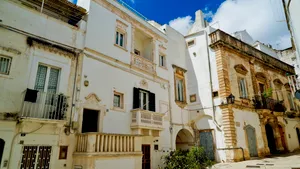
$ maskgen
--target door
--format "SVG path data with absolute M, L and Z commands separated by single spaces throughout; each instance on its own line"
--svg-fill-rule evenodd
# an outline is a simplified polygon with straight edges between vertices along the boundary
M 255 130 L 252 126 L 248 126 L 245 128 L 247 137 L 248 144 L 248 148 L 250 153 L 250 157 L 257 157 L 258 155 L 257 149 L 256 138 Z
M 99 111 L 94 110 L 84 109 L 83 114 L 82 129 L 82 133 L 93 132 L 98 132 L 98 125 Z
M 0 169 L 2 165 L 1 166 L 2 162 L 1 164 L 3 154 L 4 152 L 5 141 L 4 140 L 0 138 Z
M 269 150 L 270 148 L 270 153 L 272 154 L 276 153 L 277 149 L 276 151 L 276 146 L 275 139 L 272 126 L 268 124 L 266 124 L 265 127 L 267 138 L 268 144 Z
M 296 128 L 297 135 L 299 144 L 300 144 L 300 132 L 299 128 Z
M 287 147 L 285 139 L 285 134 L 283 129 L 281 125 L 278 125 L 279 131 L 281 138 L 282 145 L 284 149 L 284 151 L 287 151 Z
M 204 149 L 207 156 L 210 160 L 214 160 L 215 159 L 214 152 L 214 142 L 213 138 L 212 131 L 201 131 L 200 134 L 200 147 L 201 145 Z
M 149 145 L 142 145 L 143 158 L 142 159 L 142 169 L 151 169 L 151 156 L 150 152 L 151 150 L 151 146 Z

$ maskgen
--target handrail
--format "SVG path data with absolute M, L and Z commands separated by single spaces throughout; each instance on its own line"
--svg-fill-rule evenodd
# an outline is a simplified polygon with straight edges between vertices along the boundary
M 136 10 L 126 3 L 124 1 L 120 0 L 116 0 L 117 2 L 123 6 L 128 9 L 142 19 L 146 21 L 149 21 L 146 17 Z

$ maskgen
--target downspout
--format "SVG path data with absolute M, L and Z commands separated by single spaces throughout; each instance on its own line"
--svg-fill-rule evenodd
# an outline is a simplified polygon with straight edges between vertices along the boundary
M 213 92 L 213 88 L 212 75 L 211 70 L 210 55 L 209 49 L 208 38 L 207 30 L 204 30 L 206 39 L 207 52 L 208 58 L 209 73 L 210 83 L 210 88 L 211 96 Z M 216 125 L 219 130 L 221 130 L 221 125 L 219 125 L 216 119 L 216 114 L 214 100 L 212 95 L 211 97 L 212 106 L 213 112 L 213 121 L 215 125 Z
M 170 136 L 171 150 L 174 150 L 173 143 L 173 128 L 172 113 L 172 108 L 171 93 L 171 88 L 170 81 L 168 85 L 168 90 L 169 104 L 169 108 L 170 122 L 169 133 L 170 131 Z

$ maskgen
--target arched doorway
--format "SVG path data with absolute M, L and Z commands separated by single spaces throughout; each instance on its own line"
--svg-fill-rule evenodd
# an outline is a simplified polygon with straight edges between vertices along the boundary
M 267 138 L 268 144 L 269 150 L 270 148 L 270 153 L 272 154 L 276 153 L 276 146 L 274 134 L 272 126 L 270 124 L 266 124 L 265 127 Z
M 257 147 L 256 136 L 255 132 L 255 128 L 249 125 L 245 127 L 245 129 L 247 137 L 248 149 L 249 149 L 250 157 L 256 157 L 258 156 Z
M 284 149 L 284 151 L 285 151 L 289 150 L 287 148 L 286 140 L 285 139 L 285 135 L 284 128 L 280 125 L 278 125 L 278 127 L 281 138 L 282 145 Z
M 194 139 L 192 134 L 186 129 L 181 129 L 178 133 L 176 137 L 176 149 L 187 150 L 194 146 Z
M 296 130 L 298 138 L 299 145 L 300 147 L 300 132 L 299 128 L 296 128 Z
M 1 163 L 4 150 L 5 142 L 3 139 L 0 139 L 0 169 L 1 167 Z

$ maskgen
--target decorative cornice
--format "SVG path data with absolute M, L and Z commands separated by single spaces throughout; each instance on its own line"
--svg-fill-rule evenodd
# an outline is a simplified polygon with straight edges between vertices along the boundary
M 237 72 L 243 75 L 245 75 L 249 72 L 248 71 L 242 64 L 237 64 L 239 65 L 234 66 L 234 68 L 236 71 Z
M 178 69 L 184 72 L 185 74 L 187 71 L 187 70 L 178 66 L 174 64 L 172 64 L 173 69 Z
M 95 98 L 97 102 L 101 102 L 101 99 L 94 93 L 90 93 L 89 95 L 85 97 L 86 100 L 90 100 L 91 98 Z
M 0 50 L 1 50 L 11 53 L 18 55 L 22 54 L 21 53 L 21 52 L 15 49 L 7 47 L 1 46 L 0 45 Z

